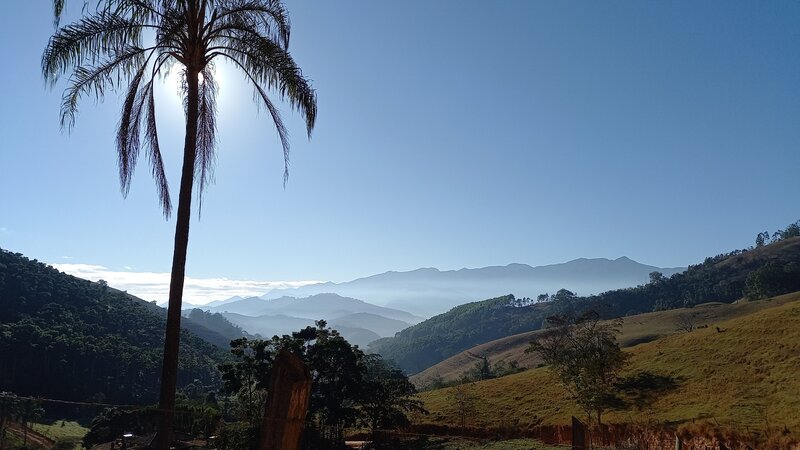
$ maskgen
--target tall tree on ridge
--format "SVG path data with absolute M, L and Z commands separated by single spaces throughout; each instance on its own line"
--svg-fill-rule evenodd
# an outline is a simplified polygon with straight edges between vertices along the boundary
M 50 39 L 42 57 L 42 74 L 51 87 L 64 75 L 70 72 L 69 85 L 62 96 L 61 128 L 72 129 L 79 101 L 88 96 L 101 101 L 107 91 L 125 90 L 125 96 L 116 141 L 122 196 L 127 195 L 141 148 L 147 153 L 163 213 L 169 218 L 172 206 L 158 138 L 153 81 L 171 70 L 180 69 L 185 116 L 185 136 L 175 235 L 159 407 L 161 411 L 156 447 L 167 450 L 171 439 L 178 360 L 181 308 L 193 192 L 196 183 L 200 202 L 212 175 L 215 158 L 217 84 L 214 79 L 213 62 L 222 59 L 241 71 L 254 89 L 256 100 L 265 107 L 274 123 L 284 154 L 284 184 L 288 175 L 289 136 L 277 108 L 268 94 L 272 89 L 304 117 L 309 139 L 316 120 L 316 93 L 288 52 L 290 28 L 287 10 L 280 0 L 98 0 L 95 9 L 87 9 L 92 2 L 85 2 L 86 15 L 73 23 L 59 28 Z M 61 17 L 65 0 L 53 0 L 56 25 Z

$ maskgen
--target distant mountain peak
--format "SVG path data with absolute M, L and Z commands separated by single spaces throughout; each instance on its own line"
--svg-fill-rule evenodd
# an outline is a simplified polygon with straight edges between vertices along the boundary
M 324 293 L 335 293 L 343 297 L 360 299 L 368 303 L 397 309 L 428 317 L 444 312 L 456 305 L 512 293 L 517 296 L 534 298 L 540 294 L 565 288 L 582 295 L 596 294 L 607 290 L 630 287 L 648 282 L 651 271 L 661 271 L 666 277 L 686 268 L 661 268 L 636 262 L 625 255 L 616 259 L 602 258 L 581 258 L 558 264 L 534 266 L 517 262 L 505 265 L 447 270 L 425 267 L 409 271 L 390 271 L 345 282 L 322 285 L 312 285 L 280 292 L 272 291 L 261 298 L 276 298 L 282 295 L 302 297 Z

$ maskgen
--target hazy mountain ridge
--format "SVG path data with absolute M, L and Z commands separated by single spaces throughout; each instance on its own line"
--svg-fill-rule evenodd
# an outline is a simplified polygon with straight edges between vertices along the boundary
M 275 335 L 284 335 L 315 324 L 316 320 L 326 320 L 331 327 L 337 330 L 352 343 L 365 347 L 371 342 L 382 337 L 392 336 L 396 333 L 425 319 L 403 311 L 373 305 L 357 299 L 342 297 L 338 295 L 326 293 L 304 298 L 284 297 L 268 300 L 258 297 L 241 298 L 237 297 L 217 302 L 199 308 L 191 304 L 192 310 L 184 310 L 184 314 L 190 317 L 194 316 L 207 320 L 217 316 L 230 324 L 230 329 L 221 330 L 226 337 L 256 334 L 264 338 L 269 338 Z
M 636 262 L 626 257 L 621 257 L 613 260 L 604 258 L 581 258 L 564 263 L 534 267 L 526 264 L 513 263 L 505 266 L 491 266 L 473 269 L 467 268 L 443 271 L 435 268 L 424 268 L 408 271 L 391 271 L 341 283 L 323 283 L 267 293 L 262 298 L 275 299 L 282 295 L 299 297 L 327 293 L 335 293 L 341 296 L 356 298 L 378 305 L 400 308 L 427 317 L 440 313 L 460 304 L 504 295 L 510 292 L 519 297 L 533 297 L 546 292 L 553 293 L 561 288 L 567 288 L 582 295 L 588 295 L 614 289 L 638 285 L 647 282 L 651 272 L 656 271 L 668 276 L 682 271 L 686 268 L 661 268 Z
M 249 332 L 267 337 L 285 334 L 300 327 L 312 325 L 314 320 L 324 319 L 344 334 L 355 340 L 355 334 L 360 335 L 358 343 L 363 346 L 369 342 L 362 341 L 371 335 L 360 330 L 369 330 L 377 337 L 390 337 L 410 326 L 421 322 L 425 319 L 401 309 L 418 311 L 427 315 L 462 304 L 491 292 L 498 292 L 492 298 L 512 292 L 530 292 L 523 295 L 532 297 L 544 292 L 554 292 L 564 286 L 581 293 L 593 289 L 626 287 L 647 282 L 650 272 L 659 271 L 668 277 L 682 268 L 662 268 L 641 264 L 624 256 L 613 260 L 602 258 L 582 258 L 564 263 L 537 267 L 517 263 L 501 266 L 441 271 L 435 268 L 422 268 L 406 272 L 391 271 L 339 284 L 328 282 L 292 289 L 272 291 L 260 297 L 236 297 L 211 303 L 201 308 L 214 313 L 222 313 L 229 321 Z M 400 309 L 376 305 L 380 301 L 402 307 Z M 345 317 L 359 314 L 369 314 L 365 316 Z
M 315 320 L 284 315 L 270 315 L 250 316 L 233 313 L 221 313 L 226 319 L 251 333 L 258 334 L 263 338 L 270 338 L 275 335 L 279 336 L 288 335 L 303 328 L 315 325 Z M 380 338 L 379 334 L 367 328 L 345 324 L 340 324 L 334 320 L 328 323 L 331 328 L 335 329 L 351 343 L 363 347 Z

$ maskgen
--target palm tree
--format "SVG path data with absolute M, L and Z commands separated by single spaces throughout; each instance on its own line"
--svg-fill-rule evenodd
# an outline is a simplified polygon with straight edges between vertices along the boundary
M 254 96 L 267 110 L 275 126 L 284 153 L 284 184 L 288 175 L 289 137 L 278 110 L 267 92 L 274 91 L 304 117 L 309 138 L 316 119 L 316 93 L 288 52 L 290 27 L 287 11 L 280 0 L 101 0 L 79 20 L 58 29 L 50 39 L 42 57 L 42 74 L 52 87 L 64 74 L 71 73 L 61 104 L 61 127 L 69 130 L 73 127 L 80 99 L 89 96 L 101 101 L 107 91 L 123 90 L 125 96 L 116 138 L 120 184 L 123 196 L 128 193 L 133 173 L 141 150 L 146 152 L 164 216 L 169 219 L 172 206 L 158 138 L 153 82 L 171 70 L 180 70 L 185 114 L 185 137 L 170 286 L 160 397 L 160 416 L 157 443 L 158 449 L 167 449 L 171 439 L 177 372 L 181 309 L 193 190 L 196 183 L 199 202 L 213 172 L 216 138 L 215 101 L 217 89 L 213 68 L 215 61 L 222 60 L 239 69 L 254 89 Z M 53 0 L 56 24 L 61 16 L 64 0 Z

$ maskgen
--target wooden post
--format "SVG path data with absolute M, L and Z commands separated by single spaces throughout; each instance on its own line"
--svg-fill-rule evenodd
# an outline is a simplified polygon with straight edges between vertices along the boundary
M 308 405 L 312 383 L 310 374 L 302 360 L 297 356 L 283 349 L 276 357 L 273 366 L 260 438 L 259 450 L 298 450 Z
M 675 438 L 675 450 L 683 450 L 683 443 L 679 436 L 676 435 Z
M 586 431 L 585 426 L 580 420 L 573 416 L 572 417 L 572 450 L 586 450 Z

